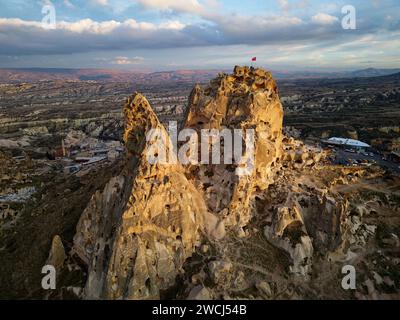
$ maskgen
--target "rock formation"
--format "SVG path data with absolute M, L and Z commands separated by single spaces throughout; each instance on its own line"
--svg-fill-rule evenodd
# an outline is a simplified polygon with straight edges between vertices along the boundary
M 124 109 L 126 123 L 124 139 L 128 155 L 126 169 L 120 176 L 112 179 L 103 191 L 95 194 L 80 220 L 75 238 L 75 252 L 89 265 L 89 274 L 85 290 L 86 298 L 125 299 L 142 299 L 159 298 L 161 290 L 166 290 L 174 284 L 175 279 L 183 264 L 198 244 L 203 233 L 212 238 L 217 238 L 224 234 L 224 227 L 207 209 L 201 195 L 185 176 L 183 167 L 179 164 L 165 165 L 149 163 L 147 156 L 154 141 L 147 141 L 146 137 L 151 129 L 158 129 L 167 137 L 166 131 L 157 118 L 146 99 L 141 94 L 136 94 L 128 99 Z
M 74 251 L 88 267 L 88 275 L 83 295 L 88 299 L 147 299 L 162 298 L 181 279 L 178 297 L 192 299 L 229 298 L 237 292 L 255 290 L 260 297 L 273 298 L 282 295 L 280 286 L 286 287 L 285 298 L 302 294 L 289 291 L 288 276 L 277 277 L 275 268 L 306 280 L 328 261 L 343 261 L 354 258 L 351 248 L 364 245 L 376 233 L 377 228 L 362 221 L 364 211 L 373 211 L 354 197 L 351 204 L 345 185 L 356 183 L 366 173 L 363 169 L 338 167 L 325 165 L 326 152 L 283 135 L 282 131 L 283 113 L 276 84 L 270 73 L 260 69 L 236 67 L 232 75 L 221 74 L 206 87 L 196 86 L 191 93 L 186 117 L 180 128 L 200 133 L 204 130 L 214 133 L 207 137 L 213 141 L 207 148 L 209 152 L 217 142 L 222 144 L 217 163 L 202 160 L 183 164 L 176 160 L 180 151 L 176 150 L 167 131 L 158 119 L 145 97 L 137 93 L 128 98 L 124 108 L 125 122 L 124 140 L 127 153 L 125 168 L 120 175 L 112 178 L 103 191 L 96 192 L 81 217 L 74 240 Z M 235 130 L 241 130 L 241 142 L 248 142 L 248 132 L 253 132 L 252 154 L 248 154 L 247 145 L 240 149 L 238 162 L 228 156 L 225 148 L 231 141 L 224 135 L 214 135 L 222 132 L 235 134 Z M 157 140 L 160 136 L 164 138 L 169 164 L 149 160 L 149 155 L 158 158 Z M 202 157 L 202 150 L 196 149 L 197 143 L 191 143 L 186 152 Z M 250 257 L 265 265 L 246 265 L 246 256 Z M 264 266 L 272 265 L 270 270 L 265 270 Z M 282 266 L 287 259 L 287 270 Z M 191 269 L 191 262 L 198 264 Z
M 255 190 L 265 190 L 273 180 L 272 175 L 273 168 L 278 166 L 277 159 L 282 155 L 282 133 L 283 111 L 279 98 L 277 86 L 270 73 L 260 69 L 250 69 L 246 67 L 235 67 L 233 75 L 220 74 L 206 89 L 196 85 L 189 98 L 189 113 L 184 127 L 198 130 L 205 129 L 227 130 L 231 132 L 240 129 L 243 133 L 248 129 L 254 130 L 254 158 L 251 165 L 245 165 L 250 172 L 244 176 L 238 175 L 238 171 L 243 165 L 237 164 L 205 165 L 191 166 L 189 170 L 196 183 L 204 193 L 206 202 L 210 210 L 225 218 L 227 225 L 231 226 L 244 227 L 250 219 L 251 215 L 252 200 Z
M 255 161 L 248 175 L 239 178 L 233 165 L 189 166 L 185 168 L 178 162 L 171 164 L 150 163 L 147 158 L 156 140 L 148 137 L 152 130 L 158 130 L 167 140 L 167 154 L 171 155 L 172 145 L 166 132 L 144 96 L 137 94 L 129 98 L 124 108 L 125 120 L 124 139 L 128 155 L 125 172 L 111 180 L 104 190 L 95 194 L 80 220 L 75 238 L 74 250 L 89 267 L 89 274 L 85 290 L 86 298 L 133 299 L 160 298 L 160 292 L 172 286 L 184 262 L 201 242 L 201 237 L 218 239 L 225 235 L 225 225 L 240 227 L 245 226 L 251 215 L 251 198 L 256 188 L 265 189 L 269 183 L 271 168 L 281 154 L 282 124 L 283 113 L 275 83 L 270 73 L 260 70 L 236 67 L 233 75 L 220 75 L 206 90 L 196 86 L 190 97 L 190 110 L 184 127 L 196 129 L 255 129 Z
M 61 270 L 67 257 L 65 253 L 65 250 L 61 239 L 60 236 L 56 235 L 53 239 L 50 252 L 49 251 L 49 256 L 46 263 L 49 265 L 53 266 L 57 271 Z

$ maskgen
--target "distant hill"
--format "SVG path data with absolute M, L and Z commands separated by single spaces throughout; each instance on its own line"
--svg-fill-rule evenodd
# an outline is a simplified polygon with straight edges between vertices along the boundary
M 349 73 L 349 76 L 352 77 L 367 77 L 384 76 L 393 74 L 398 73 L 400 72 L 400 69 L 382 69 L 370 68 L 366 68 L 368 69 L 357 70 Z
M 107 81 L 120 82 L 149 83 L 159 83 L 167 81 L 182 82 L 207 82 L 218 74 L 219 70 L 190 70 L 172 71 L 148 73 L 132 71 L 104 69 L 56 69 L 34 68 L 13 69 L 0 69 L 0 83 L 10 83 L 63 80 L 78 81 L 80 80 L 85 81 Z
M 341 78 L 352 78 L 371 77 L 384 76 L 394 74 L 400 72 L 400 69 L 383 69 L 369 68 L 365 69 L 346 72 L 329 72 L 307 71 L 277 71 L 273 72 L 276 79 L 307 79 L 330 78 L 334 78 L 332 79 Z
M 10 82 L 14 83 L 23 82 L 29 82 L 57 80 L 70 80 L 74 81 L 83 80 L 92 80 L 127 81 L 133 77 L 140 77 L 144 74 L 116 70 L 98 69 L 80 69 L 36 68 L 24 68 L 20 69 L 0 69 L 0 82 Z
M 55 68 L 10 68 L 6 69 L 0 69 L 0 83 L 13 83 L 62 80 L 79 81 L 99 81 L 128 82 L 144 84 L 151 84 L 164 83 L 170 81 L 174 82 L 197 83 L 205 83 L 216 77 L 219 72 L 230 72 L 230 70 L 185 70 L 156 72 L 150 73 L 125 70 L 101 69 L 77 69 Z M 275 79 L 327 79 L 373 77 L 384 76 L 399 73 L 400 69 L 381 69 L 369 68 L 348 72 L 328 72 L 306 71 L 272 71 Z
M 386 80 L 400 80 L 400 72 L 397 73 L 383 76 L 379 76 L 379 78 L 382 78 Z
M 345 77 L 347 76 L 343 73 L 335 72 L 327 72 L 305 71 L 284 71 L 278 70 L 280 71 L 272 71 L 274 78 L 283 80 L 286 79 L 310 79 L 331 78 L 340 78 Z

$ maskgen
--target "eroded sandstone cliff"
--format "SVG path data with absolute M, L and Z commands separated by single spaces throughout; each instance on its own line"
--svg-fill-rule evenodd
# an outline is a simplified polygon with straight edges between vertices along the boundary
M 89 267 L 83 298 L 124 299 L 144 299 L 170 297 L 167 292 L 174 292 L 174 298 L 300 298 L 316 296 L 325 289 L 316 289 L 308 280 L 315 279 L 327 287 L 339 272 L 339 262 L 359 261 L 355 252 L 371 240 L 376 232 L 376 226 L 365 221 L 363 217 L 373 211 L 371 203 L 376 200 L 368 198 L 360 184 L 365 180 L 383 176 L 381 171 L 336 167 L 325 162 L 326 152 L 283 135 L 282 130 L 283 112 L 276 84 L 270 73 L 263 70 L 236 66 L 232 75 L 221 74 L 206 87 L 196 86 L 189 97 L 189 109 L 181 129 L 191 129 L 199 133 L 203 129 L 223 131 L 254 130 L 254 156 L 250 165 L 245 152 L 241 154 L 243 162 L 205 164 L 201 162 L 184 164 L 174 161 L 168 164 L 149 162 L 147 156 L 157 141 L 147 138 L 151 130 L 157 129 L 167 140 L 167 154 L 176 156 L 177 151 L 170 142 L 168 132 L 159 121 L 145 97 L 137 93 L 128 99 L 124 107 L 125 121 L 124 139 L 127 152 L 126 165 L 120 175 L 111 179 L 103 191 L 94 194 L 78 225 L 74 241 L 74 251 Z M 332 272 L 330 276 L 318 272 L 328 266 Z M 399 209 L 391 204 L 381 212 Z M 334 290 L 324 295 L 344 296 Z M 216 138 L 224 146 L 229 140 Z M 224 147 L 220 159 L 225 159 Z M 238 174 L 244 169 L 248 170 L 246 174 Z
M 154 141 L 147 141 L 146 136 L 151 129 L 158 129 L 167 137 L 167 133 L 152 110 L 146 98 L 138 93 L 129 98 L 124 108 L 125 120 L 125 130 L 124 139 L 127 151 L 127 164 L 123 174 L 112 179 L 103 191 L 95 194 L 81 218 L 75 238 L 75 251 L 89 266 L 88 280 L 85 289 L 86 298 L 125 299 L 137 299 L 160 298 L 160 292 L 171 287 L 184 262 L 192 253 L 195 246 L 199 245 L 203 233 L 212 238 L 220 238 L 224 232 L 223 225 L 208 211 L 201 195 L 192 184 L 186 179 L 184 169 L 179 163 L 168 165 L 150 163 L 146 157 Z M 167 151 L 172 147 L 168 144 Z
M 227 164 L 213 165 L 199 164 L 188 168 L 194 182 L 203 192 L 208 208 L 219 216 L 223 217 L 227 226 L 235 226 L 239 229 L 247 225 L 251 217 L 252 207 L 252 198 L 256 190 L 265 190 L 273 180 L 274 169 L 279 166 L 279 159 L 282 154 L 282 137 L 283 109 L 279 99 L 277 86 L 270 73 L 260 69 L 250 69 L 246 67 L 235 67 L 232 75 L 221 74 L 206 87 L 195 86 L 189 98 L 189 113 L 184 127 L 197 130 L 206 129 L 232 132 L 237 129 L 244 133 L 249 129 L 254 130 L 254 159 L 250 159 L 251 163 Z M 238 174 L 241 169 L 249 170 L 247 174 Z

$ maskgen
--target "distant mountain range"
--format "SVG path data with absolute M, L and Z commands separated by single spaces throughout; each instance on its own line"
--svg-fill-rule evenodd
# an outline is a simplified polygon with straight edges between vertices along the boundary
M 0 83 L 10 83 L 63 80 L 76 81 L 108 81 L 119 82 L 148 83 L 161 83 L 166 81 L 183 82 L 206 82 L 215 77 L 221 71 L 215 70 L 187 70 L 149 73 L 142 72 L 106 69 L 74 69 L 30 68 L 10 69 L 0 69 Z
M 74 69 L 52 68 L 10 68 L 6 69 L 0 69 L 0 83 L 9 83 L 30 82 L 56 80 L 85 81 L 98 81 L 129 82 L 145 84 L 153 84 L 162 83 L 167 81 L 191 83 L 200 82 L 207 82 L 213 78 L 220 72 L 230 72 L 230 70 L 189 70 L 169 71 L 148 73 L 142 72 L 120 70 L 104 69 Z M 400 69 L 381 69 L 369 68 L 367 69 L 345 72 L 323 72 L 301 71 L 273 71 L 274 77 L 278 79 L 302 79 L 335 78 L 346 78 L 369 77 L 384 76 L 399 73 Z
M 400 72 L 397 73 L 388 75 L 381 76 L 379 77 L 384 78 L 390 80 L 400 80 Z
M 319 72 L 301 71 L 287 72 L 277 71 L 273 72 L 275 77 L 278 79 L 297 79 L 320 78 L 348 78 L 371 77 L 384 76 L 394 74 L 400 72 L 400 69 L 384 69 L 368 68 L 366 69 L 358 70 L 346 72 Z
M 351 72 L 350 71 L 350 76 L 353 77 L 365 77 L 384 76 L 394 74 L 400 72 L 400 69 L 384 69 L 366 68 L 368 69 L 359 70 Z

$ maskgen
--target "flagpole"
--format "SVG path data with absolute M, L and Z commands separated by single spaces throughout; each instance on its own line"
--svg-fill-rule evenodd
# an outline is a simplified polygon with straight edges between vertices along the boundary
M 252 58 L 251 59 L 251 67 L 254 68 L 255 68 L 253 62 L 256 62 L 257 58 L 258 57 L 254 57 Z

